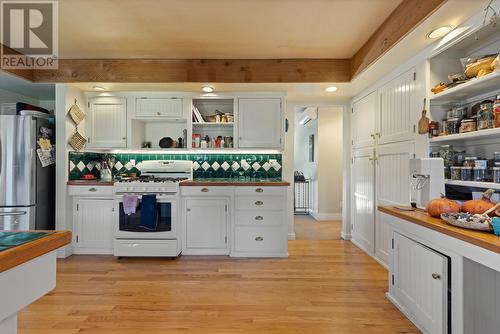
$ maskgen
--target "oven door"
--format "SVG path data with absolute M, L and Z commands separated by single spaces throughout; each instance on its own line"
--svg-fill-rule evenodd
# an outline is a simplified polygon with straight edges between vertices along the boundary
M 178 202 L 176 196 L 166 195 L 157 195 L 157 220 L 156 229 L 152 230 L 142 226 L 141 225 L 142 196 L 138 196 L 138 205 L 135 213 L 128 215 L 124 213 L 123 204 L 123 196 L 119 195 L 115 197 L 115 202 L 114 237 L 117 239 L 176 239 L 177 224 L 178 218 Z

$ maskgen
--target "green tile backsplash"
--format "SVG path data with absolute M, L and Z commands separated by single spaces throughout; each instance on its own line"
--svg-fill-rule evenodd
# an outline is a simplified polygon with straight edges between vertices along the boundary
M 140 173 L 136 166 L 140 166 L 141 162 L 147 160 L 189 160 L 193 161 L 193 176 L 195 179 L 206 178 L 226 178 L 230 179 L 239 178 L 272 179 L 282 179 L 282 154 L 241 154 L 234 152 L 226 154 L 201 154 L 197 153 L 189 154 L 159 154 L 137 153 L 118 153 L 112 154 L 116 160 L 116 164 L 113 170 L 113 174 L 124 172 Z M 84 174 L 91 173 L 99 178 L 99 170 L 95 167 L 94 162 L 100 162 L 104 157 L 105 153 L 85 152 L 75 152 L 71 151 L 69 154 L 69 180 L 81 179 Z M 273 165 L 269 161 L 273 159 L 278 163 Z M 135 160 L 135 166 L 129 161 Z

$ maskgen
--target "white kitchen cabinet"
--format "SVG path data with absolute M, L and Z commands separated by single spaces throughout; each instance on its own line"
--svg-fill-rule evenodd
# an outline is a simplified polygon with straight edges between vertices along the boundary
M 182 253 L 186 255 L 224 255 L 229 253 L 228 240 L 227 241 L 228 229 L 228 207 L 229 201 L 225 198 L 208 197 L 206 198 L 186 198 L 184 201 L 184 240 Z
M 415 147 L 414 142 L 405 142 L 378 146 L 376 150 L 376 161 L 375 165 L 376 177 L 376 205 L 408 205 L 410 200 L 409 196 L 410 192 L 409 166 L 409 162 L 414 156 Z M 389 249 L 391 230 L 384 218 L 384 215 L 377 211 L 375 223 L 375 254 L 378 259 L 386 265 L 388 265 L 389 257 Z
M 82 198 L 74 198 L 74 224 L 73 228 L 74 236 L 74 245 L 76 254 L 112 254 L 113 250 L 113 243 L 112 226 L 115 217 L 114 213 L 115 203 L 113 199 L 104 199 Z
M 375 145 L 376 132 L 377 103 L 377 95 L 376 90 L 353 103 L 351 116 L 352 144 L 354 148 L 370 147 Z
M 392 256 L 392 281 L 391 294 L 399 306 L 423 332 L 433 334 L 447 333 L 447 314 L 448 306 L 447 302 L 448 286 L 448 258 L 441 254 L 417 242 L 398 233 L 394 233 L 394 248 Z
M 417 118 L 420 114 L 418 108 L 423 108 L 423 102 L 419 104 L 416 100 L 415 79 L 415 69 L 411 69 L 386 84 L 379 89 L 380 108 L 379 109 L 377 139 L 379 144 L 383 144 L 403 141 L 412 139 L 414 137 Z
M 174 118 L 181 118 L 183 115 L 182 103 L 182 99 L 173 97 L 171 98 L 159 98 L 145 97 L 141 97 L 136 99 L 136 117 L 151 117 Z
M 352 240 L 363 249 L 370 254 L 374 254 L 374 238 L 375 190 L 374 149 L 360 149 L 353 152 L 352 165 L 352 212 L 351 216 L 352 230 Z
M 273 148 L 277 149 L 281 148 L 282 143 L 283 119 L 282 102 L 280 98 L 240 98 L 238 101 L 238 124 L 239 142 L 238 146 L 241 148 Z
M 122 148 L 126 147 L 127 140 L 127 122 L 126 99 L 117 97 L 100 97 L 89 99 L 89 110 L 87 131 L 88 135 L 88 147 L 103 148 Z

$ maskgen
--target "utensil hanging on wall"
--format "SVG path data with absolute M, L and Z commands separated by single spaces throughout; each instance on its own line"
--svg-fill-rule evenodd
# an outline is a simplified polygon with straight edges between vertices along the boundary
M 426 107 L 426 98 L 424 98 L 424 100 L 422 112 L 420 120 L 418 122 L 418 133 L 421 134 L 427 134 L 429 130 L 429 125 L 430 121 L 428 117 L 426 115 L 427 112 Z
M 84 119 L 86 115 L 80 108 L 77 103 L 77 99 L 75 99 L 74 103 L 69 109 L 68 113 L 75 124 L 75 132 L 70 139 L 69 143 L 72 148 L 78 151 L 82 150 L 87 142 L 85 137 L 79 133 L 78 126 Z
M 74 104 L 70 107 L 69 114 L 77 127 L 84 119 L 86 115 L 85 114 L 80 108 L 77 103 L 77 101 L 75 98 Z

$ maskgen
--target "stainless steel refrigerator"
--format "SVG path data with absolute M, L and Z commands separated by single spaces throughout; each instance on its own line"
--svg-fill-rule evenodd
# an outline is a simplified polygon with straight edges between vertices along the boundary
M 50 230 L 55 228 L 55 163 L 43 167 L 37 153 L 39 146 L 37 142 L 40 138 L 50 138 L 52 144 L 54 143 L 55 131 L 52 118 L 48 114 L 32 111 L 25 111 L 15 115 L 0 115 L 0 230 Z

